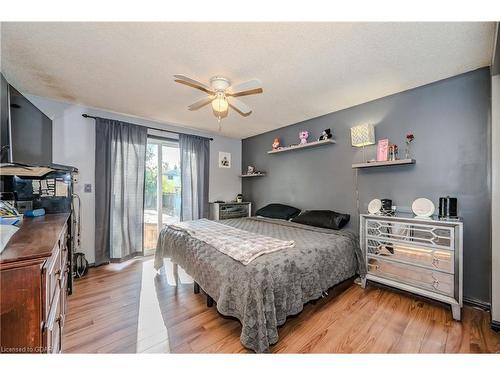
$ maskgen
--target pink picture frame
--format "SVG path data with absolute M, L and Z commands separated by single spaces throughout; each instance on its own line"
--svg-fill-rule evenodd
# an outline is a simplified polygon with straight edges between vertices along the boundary
M 377 146 L 377 161 L 387 161 L 388 157 L 389 140 L 387 139 L 382 139 L 378 141 Z

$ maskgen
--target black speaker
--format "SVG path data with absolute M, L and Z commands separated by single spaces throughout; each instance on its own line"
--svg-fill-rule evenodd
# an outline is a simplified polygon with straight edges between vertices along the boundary
M 382 205 L 382 211 L 391 211 L 392 209 L 392 200 L 390 199 L 381 199 Z
M 452 198 L 448 196 L 447 197 L 443 197 L 439 198 L 439 218 L 455 218 L 458 216 L 457 213 L 457 198 Z

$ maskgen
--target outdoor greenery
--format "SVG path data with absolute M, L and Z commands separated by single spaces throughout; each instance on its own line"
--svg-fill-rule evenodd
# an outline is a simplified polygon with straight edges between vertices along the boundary
M 146 196 L 156 195 L 156 191 L 157 177 L 158 169 L 154 162 L 156 155 L 154 151 L 154 145 L 148 144 L 146 148 L 146 161 L 145 184 L 145 190 Z
M 172 180 L 167 179 L 167 176 L 162 176 L 162 189 L 163 193 L 174 193 L 176 192 L 175 189 L 174 181 Z
M 157 183 L 158 174 L 157 157 L 157 147 L 153 144 L 148 144 L 146 148 L 146 160 L 145 183 L 145 192 L 146 200 L 145 205 L 149 208 L 154 208 L 156 205 Z M 163 194 L 173 194 L 177 193 L 174 180 L 168 179 L 166 175 L 162 175 L 162 188 Z M 164 160 L 162 167 L 162 171 L 169 171 L 171 168 L 168 162 Z

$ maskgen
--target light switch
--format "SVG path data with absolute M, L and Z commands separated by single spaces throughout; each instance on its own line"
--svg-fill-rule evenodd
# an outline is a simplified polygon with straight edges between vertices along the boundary
M 92 185 L 90 184 L 84 184 L 84 192 L 87 193 L 91 193 L 92 191 Z

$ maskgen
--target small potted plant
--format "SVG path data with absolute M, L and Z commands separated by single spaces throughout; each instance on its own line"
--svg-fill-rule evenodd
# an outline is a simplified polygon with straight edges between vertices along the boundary
M 405 159 L 410 159 L 410 146 L 413 141 L 415 137 L 414 137 L 413 133 L 408 133 L 406 136 L 406 142 L 405 140 L 406 145 L 405 154 Z

